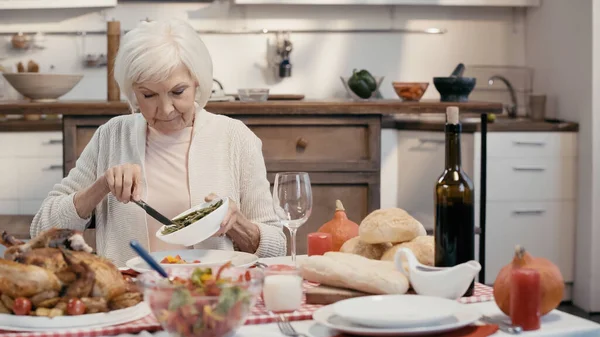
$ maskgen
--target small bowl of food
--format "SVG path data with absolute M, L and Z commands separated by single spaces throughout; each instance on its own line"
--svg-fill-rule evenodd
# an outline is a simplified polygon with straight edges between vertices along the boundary
M 268 100 L 269 93 L 269 89 L 261 88 L 250 88 L 246 89 L 238 89 L 238 96 L 240 101 L 249 102 L 262 102 Z
M 173 225 L 168 226 L 164 225 L 155 233 L 156 238 L 168 243 L 190 246 L 203 241 L 215 234 L 219 229 L 229 207 L 229 198 L 225 197 L 205 203 L 196 206 L 178 215 L 172 219 Z
M 261 293 L 264 281 L 264 272 L 259 268 L 244 268 L 234 267 L 229 263 L 219 267 L 209 268 L 169 269 L 168 273 L 173 282 L 161 277 L 157 272 L 151 271 L 140 274 L 137 279 L 144 294 L 144 300 L 148 305 L 163 329 L 173 336 L 184 337 L 220 337 L 230 335 L 243 325 Z
M 426 91 L 429 85 L 429 82 L 392 82 L 392 85 L 397 95 L 404 101 L 413 101 L 418 102 L 422 97 Z

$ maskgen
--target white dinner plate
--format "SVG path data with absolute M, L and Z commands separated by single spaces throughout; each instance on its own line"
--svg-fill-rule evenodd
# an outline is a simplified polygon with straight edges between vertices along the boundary
M 400 328 L 417 327 L 426 325 L 430 325 L 448 318 L 454 315 L 462 309 L 463 304 L 456 301 L 437 297 L 414 295 L 375 295 L 348 299 L 336 302 L 333 306 L 334 313 L 345 320 L 353 323 L 376 328 Z
M 235 267 L 245 267 L 250 266 L 257 262 L 258 258 L 256 255 L 247 253 L 234 251 L 216 250 L 188 249 L 182 250 L 164 251 L 149 253 L 158 262 L 168 255 L 174 256 L 178 255 L 184 260 L 189 261 L 200 260 L 200 263 L 182 264 L 161 264 L 161 266 L 169 268 L 190 267 L 200 267 L 205 268 L 217 266 L 224 264 L 230 261 Z M 140 257 L 136 257 L 126 261 L 126 266 L 136 271 L 141 273 L 152 270 L 148 264 Z
M 102 313 L 89 314 L 74 316 L 61 316 L 52 318 L 32 316 L 21 316 L 5 314 L 0 314 L 0 330 L 19 331 L 50 331 L 80 328 L 98 328 L 122 324 L 140 319 L 152 313 L 146 302 L 141 302 L 136 305 L 128 308 Z
M 473 308 L 466 305 L 457 313 L 445 319 L 426 326 L 402 328 L 373 328 L 353 323 L 345 320 L 334 313 L 333 305 L 328 305 L 319 309 L 313 313 L 313 320 L 326 327 L 335 330 L 351 334 L 365 336 L 416 336 L 453 331 L 469 325 L 477 321 L 482 316 L 479 312 Z

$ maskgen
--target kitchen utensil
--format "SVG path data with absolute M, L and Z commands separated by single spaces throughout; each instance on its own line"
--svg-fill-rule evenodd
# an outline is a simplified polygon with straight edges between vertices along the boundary
M 476 84 L 476 79 L 469 77 L 462 77 L 465 67 L 461 62 L 454 70 L 449 77 L 434 77 L 433 79 L 434 85 L 441 96 L 441 102 L 464 102 L 468 101 L 468 96 L 474 88 Z
M 446 332 L 453 331 L 469 325 L 479 320 L 481 315 L 477 310 L 467 305 L 463 306 L 462 310 L 445 320 L 433 325 L 417 327 L 401 328 L 376 328 L 368 327 L 350 322 L 336 315 L 333 309 L 333 305 L 329 305 L 316 310 L 313 314 L 313 319 L 318 323 L 328 328 L 355 335 L 368 336 L 408 336 L 429 335 Z
M 269 95 L 269 89 L 259 88 L 250 88 L 246 89 L 238 89 L 238 95 L 241 101 L 250 102 L 262 102 L 267 100 Z
M 530 94 L 529 97 L 530 116 L 532 120 L 537 121 L 544 121 L 546 113 L 546 95 L 542 94 Z
M 523 331 L 521 327 L 516 325 L 513 325 L 504 321 L 500 319 L 494 319 L 488 316 L 484 315 L 481 317 L 481 321 L 482 321 L 489 324 L 494 324 L 498 325 L 500 330 L 507 333 L 512 334 L 519 334 Z
M 143 200 L 135 201 L 137 200 L 132 200 L 132 201 L 143 209 L 149 215 L 161 223 L 168 226 L 173 224 L 172 221 L 150 206 L 144 201 Z
M 203 241 L 215 234 L 219 229 L 229 207 L 229 200 L 228 196 L 223 198 L 215 199 L 209 202 L 198 205 L 174 217 L 173 219 L 177 219 L 196 211 L 214 205 L 220 201 L 222 202 L 220 206 L 198 220 L 174 232 L 164 235 L 162 233 L 166 226 L 162 226 L 155 234 L 158 239 L 168 243 L 190 246 Z
M 169 278 L 169 275 L 167 273 L 160 265 L 141 245 L 137 240 L 131 240 L 130 243 L 131 248 L 154 270 L 158 273 L 164 278 Z
M 451 267 L 432 267 L 421 264 L 410 249 L 406 248 L 401 248 L 395 253 L 394 262 L 397 270 L 403 274 L 408 278 L 413 289 L 420 295 L 440 297 L 452 300 L 456 300 L 463 296 L 481 269 L 480 263 L 474 260 Z M 408 271 L 402 266 L 405 260 L 408 265 Z
M 351 298 L 366 296 L 370 296 L 373 294 L 370 294 L 354 290 L 334 287 L 323 285 L 318 285 L 310 288 L 305 291 L 305 303 L 310 304 L 327 305 Z
M 408 295 L 377 295 L 354 298 L 336 302 L 333 306 L 334 313 L 345 320 L 353 323 L 376 328 L 399 328 L 420 327 L 430 325 L 434 325 L 449 318 L 461 311 L 464 305 L 456 301 L 437 297 Z
M 53 102 L 73 89 L 80 81 L 84 76 L 81 74 L 67 74 L 45 73 L 2 73 L 6 80 L 17 92 L 33 101 L 46 102 Z
M 392 85 L 397 95 L 404 101 L 419 101 L 427 90 L 429 83 L 425 82 L 392 82 Z
M 231 261 L 236 266 L 238 265 L 232 261 L 239 256 L 234 251 L 216 250 L 188 249 L 181 250 L 161 251 L 149 253 L 150 256 L 156 261 L 161 261 L 168 256 L 180 256 L 185 261 L 189 261 L 189 263 L 173 264 L 157 262 L 164 268 L 177 268 L 200 267 L 205 268 L 222 265 Z M 150 268 L 146 262 L 140 257 L 134 257 L 126 262 L 126 266 L 134 270 L 141 272 L 147 271 Z M 194 264 L 194 261 L 199 260 L 200 262 Z
M 307 335 L 296 332 L 296 331 L 293 327 L 289 321 L 278 321 L 277 324 L 279 329 L 284 335 L 292 337 L 308 337 Z

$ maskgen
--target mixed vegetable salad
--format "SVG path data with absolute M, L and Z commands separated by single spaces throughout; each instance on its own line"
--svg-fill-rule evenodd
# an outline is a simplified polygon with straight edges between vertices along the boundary
M 198 221 L 206 216 L 218 208 L 224 203 L 222 199 L 215 203 L 206 207 L 189 213 L 181 217 L 172 220 L 173 225 L 165 226 L 161 232 L 163 235 L 167 235 L 173 233 L 190 225 L 193 223 Z
M 232 264 L 228 263 L 220 267 L 215 275 L 210 268 L 196 268 L 188 279 L 177 277 L 173 278 L 173 284 L 177 286 L 169 293 L 164 296 L 151 296 L 159 302 L 149 301 L 157 318 L 166 330 L 184 337 L 213 336 L 222 336 L 244 323 L 244 319 L 251 309 L 252 301 L 255 296 L 249 288 L 251 275 L 249 270 L 235 279 L 222 276 L 222 272 Z
M 160 263 L 163 264 L 180 264 L 197 263 L 201 263 L 201 260 L 194 260 L 191 262 L 189 262 L 185 260 L 179 255 L 174 256 L 168 255 L 162 259 Z

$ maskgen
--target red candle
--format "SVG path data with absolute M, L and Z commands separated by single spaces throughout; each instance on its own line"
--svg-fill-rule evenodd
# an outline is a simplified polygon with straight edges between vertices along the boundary
M 513 325 L 521 326 L 524 331 L 527 331 L 540 329 L 541 321 L 540 309 L 541 303 L 541 298 L 540 275 L 538 271 L 527 268 L 517 268 L 512 271 L 511 276 L 510 301 L 510 317 Z
M 324 233 L 317 232 L 313 233 L 309 233 L 307 237 L 307 246 L 308 256 L 317 255 L 322 255 L 327 252 L 332 250 L 332 236 L 328 233 Z

